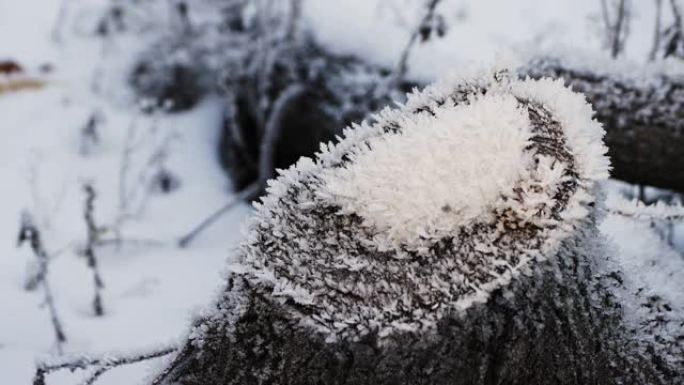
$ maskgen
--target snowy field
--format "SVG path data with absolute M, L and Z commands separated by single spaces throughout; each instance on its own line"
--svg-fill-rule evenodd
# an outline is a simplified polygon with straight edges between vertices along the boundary
M 136 112 L 123 79 L 126 67 L 147 42 L 145 34 L 118 36 L 108 44 L 84 32 L 108 0 L 0 0 L 0 60 L 11 59 L 23 64 L 31 77 L 42 82 L 39 88 L 0 94 L 0 181 L 0 356 L 0 385 L 30 384 L 37 359 L 56 356 L 58 351 L 41 289 L 25 290 L 25 283 L 36 263 L 28 246 L 16 247 L 22 211 L 31 212 L 51 258 L 48 277 L 66 335 L 65 354 L 93 354 L 149 348 L 182 338 L 193 313 L 210 301 L 221 283 L 221 271 L 232 259 L 240 237 L 240 223 L 252 211 L 247 204 L 239 205 L 186 248 L 177 247 L 177 239 L 232 197 L 230 181 L 220 167 L 216 155 L 217 138 L 221 127 L 222 101 L 218 95 L 207 97 L 188 113 L 143 115 Z M 596 53 L 603 51 L 598 33 L 599 2 L 592 0 L 450 1 L 442 5 L 451 26 L 445 38 L 417 47 L 410 60 L 410 76 L 423 79 L 435 79 L 474 66 L 516 56 L 527 51 L 562 46 Z M 304 16 L 322 43 L 339 52 L 356 54 L 392 67 L 407 41 L 409 28 L 416 23 L 416 2 L 405 0 L 305 0 Z M 609 215 L 601 230 L 616 243 L 627 271 L 644 271 L 643 279 L 662 284 L 653 286 L 654 293 L 684 305 L 684 295 L 673 276 L 684 274 L 684 259 L 676 249 L 668 247 L 646 222 L 636 222 Z M 97 256 L 104 284 L 103 294 L 104 316 L 95 316 L 92 309 L 93 277 L 81 252 L 86 240 L 84 183 L 91 183 L 96 192 L 94 216 L 97 224 L 104 227 L 102 238 L 115 240 L 117 228 L 124 242 L 97 248 Z M 644 62 L 651 45 L 654 9 L 649 2 L 634 2 L 634 16 L 626 57 Z M 154 362 L 111 370 L 98 384 L 132 384 L 142 382 Z M 168 194 L 135 190 L 140 183 L 148 183 L 159 169 L 170 171 L 180 184 Z M 92 116 L 99 118 L 98 143 L 84 143 L 82 131 Z M 49 384 L 79 384 L 85 373 L 62 373 L 49 377 Z M 674 229 L 674 245 L 684 251 L 684 229 Z M 614 194 L 632 187 L 613 181 L 607 188 Z M 128 204 L 122 215 L 122 177 Z M 65 21 L 57 26 L 58 40 L 53 38 L 60 11 Z M 39 70 L 48 63 L 52 71 Z M 669 266 L 655 270 L 653 265 Z

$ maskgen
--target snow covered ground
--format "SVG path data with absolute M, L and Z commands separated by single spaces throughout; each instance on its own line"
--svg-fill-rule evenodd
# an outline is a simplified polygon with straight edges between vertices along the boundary
M 29 384 L 36 359 L 56 354 L 53 332 L 40 290 L 25 291 L 24 282 L 32 255 L 28 247 L 16 248 L 16 239 L 22 210 L 30 210 L 42 230 L 46 249 L 52 254 L 49 277 L 68 340 L 65 346 L 66 353 L 93 353 L 151 347 L 183 335 L 193 310 L 206 304 L 220 284 L 220 272 L 239 240 L 239 222 L 251 212 L 247 205 L 239 206 L 185 249 L 176 248 L 175 241 L 195 224 L 230 198 L 230 184 L 217 162 L 215 149 L 221 116 L 221 99 L 210 96 L 190 112 L 172 115 L 142 116 L 132 108 L 121 76 L 134 53 L 146 43 L 137 36 L 123 36 L 105 46 L 101 40 L 78 32 L 91 24 L 106 0 L 0 0 L 0 59 L 15 59 L 29 70 L 31 76 L 46 82 L 43 88 L 0 95 L 0 180 L 3 184 L 0 194 L 0 384 Z M 450 27 L 447 37 L 418 47 L 410 58 L 411 75 L 431 80 L 461 68 L 534 47 L 543 48 L 560 44 L 592 51 L 600 50 L 597 28 L 600 9 L 596 0 L 450 1 L 443 4 Z M 341 52 L 359 54 L 386 65 L 393 65 L 407 41 L 408 30 L 417 17 L 415 0 L 360 0 L 332 1 L 306 0 L 304 13 L 323 43 Z M 101 226 L 116 224 L 119 211 L 120 174 L 130 126 L 141 144 L 128 176 L 129 185 L 135 185 L 146 158 L 168 138 L 168 156 L 163 165 L 180 180 L 180 188 L 168 194 L 151 195 L 137 216 L 123 222 L 120 228 L 124 238 L 154 240 L 154 244 L 98 248 L 98 256 L 104 281 L 104 317 L 94 317 L 90 304 L 93 290 L 91 273 L 78 251 L 87 236 L 83 216 L 84 194 L 80 185 L 91 180 L 97 192 L 95 218 Z M 637 261 L 630 267 L 638 271 L 648 265 L 641 256 L 665 255 L 671 272 L 684 271 L 681 256 L 667 248 L 646 226 L 611 216 L 601 228 Z M 649 2 L 635 2 L 635 16 L 626 56 L 642 61 L 650 48 L 653 12 Z M 151 363 L 113 370 L 101 379 L 102 384 L 137 383 Z M 99 142 L 83 155 L 81 130 L 95 112 L 102 116 Z M 78 384 L 82 374 L 63 373 L 49 377 L 49 384 Z M 66 4 L 66 23 L 58 28 L 61 43 L 50 39 L 61 4 Z M 47 74 L 38 73 L 39 66 L 49 62 L 55 70 Z M 100 79 L 98 94 L 93 93 L 93 78 Z M 668 286 L 673 296 L 680 291 Z

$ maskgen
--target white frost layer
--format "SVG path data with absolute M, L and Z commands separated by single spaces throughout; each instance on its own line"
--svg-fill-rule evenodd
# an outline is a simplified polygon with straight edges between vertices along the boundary
M 337 196 L 345 212 L 358 214 L 366 220 L 366 224 L 387 234 L 390 240 L 408 244 L 418 241 L 418 237 L 433 237 L 446 234 L 490 212 L 493 204 L 503 191 L 510 191 L 527 165 L 523 151 L 529 143 L 530 129 L 528 116 L 512 95 L 487 95 L 467 105 L 449 106 L 445 105 L 435 110 L 435 116 L 428 114 L 407 114 L 400 132 L 373 138 L 353 155 L 351 164 L 328 178 L 326 183 L 327 193 Z

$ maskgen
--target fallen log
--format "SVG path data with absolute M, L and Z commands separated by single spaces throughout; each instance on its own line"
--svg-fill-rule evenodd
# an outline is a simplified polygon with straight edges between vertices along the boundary
M 401 108 L 381 112 L 372 123 L 352 127 L 337 144 L 325 144 L 313 160 L 305 157 L 271 183 L 247 229 L 240 253 L 243 264 L 227 276 L 227 284 L 212 308 L 196 320 L 185 345 L 151 384 L 621 384 L 675 384 L 684 379 L 684 366 L 675 354 L 683 349 L 681 339 L 656 326 L 649 337 L 627 320 L 622 308 L 627 298 L 619 273 L 605 268 L 610 257 L 596 227 L 602 197 L 595 183 L 607 177 L 608 167 L 602 131 L 585 99 L 552 80 L 520 80 L 501 73 L 436 85 L 412 95 Z
M 678 191 L 684 191 L 684 118 L 684 74 L 654 65 L 649 68 L 632 68 L 624 63 L 614 62 L 591 64 L 597 60 L 582 61 L 564 56 L 545 56 L 533 60 L 520 71 L 535 78 L 546 76 L 563 78 L 575 91 L 583 93 L 596 110 L 596 117 L 605 127 L 607 134 L 605 139 L 613 167 L 612 177 L 634 184 L 647 185 Z

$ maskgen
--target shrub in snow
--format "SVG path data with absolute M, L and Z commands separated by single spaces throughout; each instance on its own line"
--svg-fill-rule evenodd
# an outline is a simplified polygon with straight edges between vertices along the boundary
M 141 55 L 129 74 L 129 82 L 137 98 L 151 101 L 158 107 L 162 107 L 169 111 L 182 111 L 193 107 L 208 91 L 205 68 L 192 59 L 192 54 L 187 46 L 178 47 L 173 42 L 162 41 Z
M 324 144 L 313 159 L 303 158 L 272 182 L 247 227 L 241 250 L 242 264 L 227 275 L 227 284 L 213 307 L 196 321 L 186 344 L 152 383 L 157 384 L 240 384 L 263 383 L 296 384 L 590 384 L 665 384 L 682 378 L 682 368 L 669 359 L 672 352 L 638 337 L 626 323 L 621 310 L 622 288 L 608 264 L 603 241 L 597 235 L 598 182 L 608 176 L 609 164 L 602 141 L 603 131 L 583 97 L 562 86 L 562 81 L 518 79 L 499 72 L 435 85 L 412 95 L 399 109 L 382 111 L 373 122 L 349 127 L 336 144 Z

